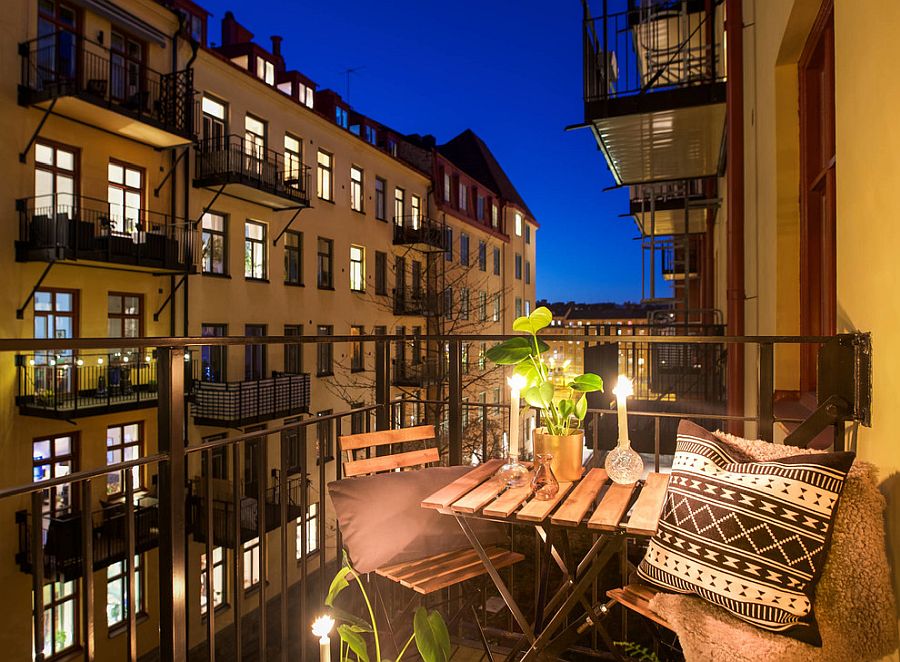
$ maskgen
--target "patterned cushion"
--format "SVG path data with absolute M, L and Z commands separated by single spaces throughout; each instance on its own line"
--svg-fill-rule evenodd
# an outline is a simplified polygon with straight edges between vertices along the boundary
M 752 624 L 820 647 L 821 641 L 813 613 L 812 598 L 826 558 L 832 530 L 833 516 L 855 454 L 847 452 L 797 455 L 770 462 L 738 462 L 729 453 L 726 446 L 708 431 L 688 421 L 680 422 L 675 458 L 658 534 L 651 541 L 637 574 L 643 579 L 670 591 L 695 594 Z

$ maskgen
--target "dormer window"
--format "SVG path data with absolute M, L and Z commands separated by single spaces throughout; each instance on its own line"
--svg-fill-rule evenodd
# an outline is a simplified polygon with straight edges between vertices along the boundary
M 388 139 L 387 142 L 386 147 L 389 154 L 395 157 L 397 156 L 397 149 L 398 149 L 396 140 L 392 139 Z
M 348 113 L 346 109 L 340 106 L 336 106 L 335 111 L 335 121 L 337 125 L 343 128 L 348 129 Z
M 298 83 L 298 100 L 308 108 L 312 109 L 314 104 L 314 93 L 312 87 L 307 86 L 302 83 Z
M 257 56 L 256 61 L 256 75 L 270 85 L 274 85 L 275 81 L 274 64 L 271 62 L 261 57 Z
M 377 144 L 377 132 L 375 127 L 366 124 L 364 134 L 365 140 L 369 143 L 373 145 Z

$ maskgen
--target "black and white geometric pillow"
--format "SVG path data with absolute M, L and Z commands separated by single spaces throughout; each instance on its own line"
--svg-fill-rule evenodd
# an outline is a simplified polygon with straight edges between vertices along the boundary
M 676 453 L 659 528 L 637 570 L 643 580 L 673 592 L 695 594 L 757 627 L 784 634 L 819 647 L 821 640 L 813 613 L 814 592 L 828 552 L 834 515 L 854 453 L 842 452 L 800 455 L 769 462 L 738 462 L 714 435 L 694 424 L 684 420 L 679 425 Z

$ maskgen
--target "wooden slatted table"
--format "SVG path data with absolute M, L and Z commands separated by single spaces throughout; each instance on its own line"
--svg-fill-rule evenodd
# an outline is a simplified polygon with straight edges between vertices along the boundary
M 577 483 L 561 483 L 558 495 L 547 502 L 535 499 L 530 487 L 509 488 L 493 476 L 497 466 L 485 463 L 424 500 L 421 505 L 456 518 L 527 639 L 529 646 L 523 660 L 536 660 L 574 608 L 584 600 L 584 595 L 613 554 L 621 549 L 626 537 L 649 537 L 656 533 L 666 494 L 668 474 L 651 473 L 643 480 L 631 485 L 614 484 L 602 468 L 589 468 Z M 474 534 L 469 523 L 473 519 L 487 519 L 534 527 L 543 545 L 542 573 L 548 573 L 547 567 L 552 558 L 569 580 L 547 604 L 558 607 L 545 624 L 542 614 L 545 596 L 539 595 L 535 621 L 527 619 L 501 577 L 495 564 L 496 550 L 485 550 Z M 575 531 L 584 531 L 597 535 L 597 541 L 577 564 L 566 564 L 553 541 L 563 538 L 564 548 L 568 550 L 568 535 Z M 614 656 L 618 654 L 600 620 L 593 618 L 593 624 Z

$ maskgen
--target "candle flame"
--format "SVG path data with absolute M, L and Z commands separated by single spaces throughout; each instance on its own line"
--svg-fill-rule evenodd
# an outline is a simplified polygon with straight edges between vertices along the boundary
M 520 391 L 527 386 L 528 380 L 522 375 L 518 374 L 514 374 L 506 380 L 510 388 L 514 391 Z
M 634 394 L 632 381 L 626 375 L 619 375 L 618 380 L 613 392 L 618 398 L 622 398 L 630 396 Z
M 327 615 L 322 615 L 316 619 L 312 625 L 313 634 L 317 637 L 324 638 L 328 636 L 335 622 L 333 618 Z

